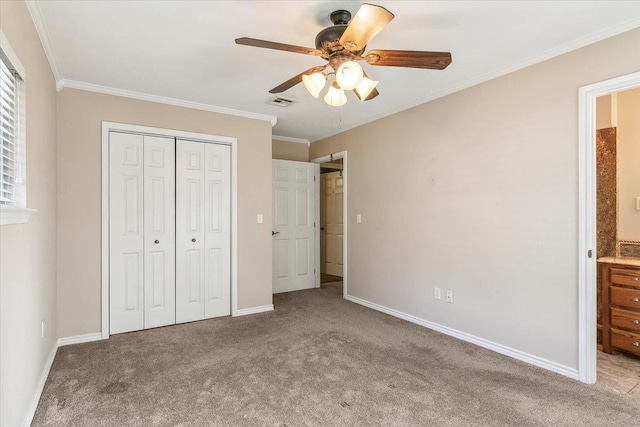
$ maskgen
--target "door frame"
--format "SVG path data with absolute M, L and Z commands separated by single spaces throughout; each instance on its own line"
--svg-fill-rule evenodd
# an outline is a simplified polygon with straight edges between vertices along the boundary
M 596 192 L 596 97 L 640 87 L 640 72 L 630 74 L 579 88 L 579 126 L 578 149 L 579 181 L 578 256 L 578 374 L 580 382 L 591 384 L 596 383 L 597 342 L 597 255 Z
M 309 160 L 319 165 L 323 163 L 331 162 L 339 159 L 343 159 L 343 251 L 343 298 L 346 298 L 348 286 L 348 154 L 346 150 Z M 320 181 L 319 176 L 316 182 L 316 224 L 319 224 L 316 228 L 316 263 L 318 274 L 320 271 L 320 193 L 319 189 Z M 317 287 L 320 287 L 320 273 L 317 276 Z
M 101 176 L 102 180 L 101 193 L 102 212 L 101 219 L 101 331 L 102 339 L 109 339 L 109 218 L 109 132 L 113 131 L 136 134 L 192 140 L 207 143 L 213 143 L 231 146 L 231 316 L 238 316 L 238 231 L 237 220 L 238 212 L 237 205 L 238 159 L 237 138 L 169 129 L 102 121 L 102 127 Z

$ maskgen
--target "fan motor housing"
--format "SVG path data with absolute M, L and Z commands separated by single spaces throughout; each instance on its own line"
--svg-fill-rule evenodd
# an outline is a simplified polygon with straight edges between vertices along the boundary
M 351 18 L 351 13 L 346 10 L 336 10 L 330 14 L 330 18 L 334 25 L 324 29 L 317 34 L 315 41 L 316 48 L 325 52 L 330 55 L 336 52 L 344 51 L 344 47 L 338 42 L 346 29 Z M 359 55 L 364 51 L 364 47 L 362 50 L 354 51 L 352 54 Z

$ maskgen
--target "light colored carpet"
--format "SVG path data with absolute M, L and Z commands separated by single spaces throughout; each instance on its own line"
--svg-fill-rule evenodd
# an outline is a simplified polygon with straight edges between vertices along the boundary
M 596 386 L 588 386 L 341 299 L 340 282 L 319 289 L 275 295 L 275 312 L 237 318 L 223 318 L 113 336 L 108 340 L 60 348 L 42 396 L 33 426 L 478 426 L 639 426 L 640 404 L 630 398 Z

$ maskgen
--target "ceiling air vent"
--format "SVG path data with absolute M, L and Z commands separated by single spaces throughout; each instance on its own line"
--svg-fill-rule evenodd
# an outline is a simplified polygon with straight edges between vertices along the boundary
M 297 100 L 294 99 L 281 96 L 279 96 L 270 102 L 271 105 L 275 105 L 281 107 L 287 107 L 295 103 Z

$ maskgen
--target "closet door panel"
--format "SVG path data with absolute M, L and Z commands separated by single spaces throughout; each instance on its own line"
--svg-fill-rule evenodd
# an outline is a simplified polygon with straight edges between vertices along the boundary
M 110 333 L 114 334 L 144 329 L 144 236 L 143 205 L 144 161 L 143 136 L 137 135 L 109 132 L 109 145 L 110 166 L 109 175 L 109 276 L 109 303 Z
M 145 302 L 144 327 L 151 328 L 175 323 L 175 144 L 173 138 L 144 136 L 144 247 L 145 251 L 144 264 L 144 298 Z
M 204 172 L 205 192 L 204 206 L 205 226 L 205 275 L 204 279 L 205 299 L 205 318 L 209 318 L 230 315 L 230 285 L 231 281 L 230 272 L 231 261 L 230 254 L 231 215 L 230 210 L 230 147 L 225 145 L 209 144 L 203 144 L 205 151 L 205 168 Z
M 203 143 L 181 140 L 176 140 L 176 322 L 180 323 L 204 319 L 205 293 L 204 289 L 205 243 L 205 235 L 204 231 L 205 223 L 204 215 L 205 183 L 205 148 Z

